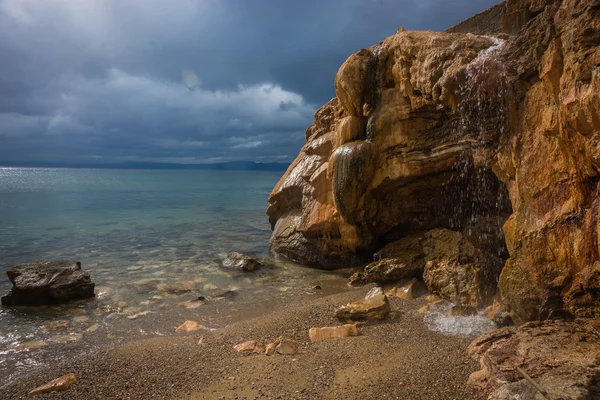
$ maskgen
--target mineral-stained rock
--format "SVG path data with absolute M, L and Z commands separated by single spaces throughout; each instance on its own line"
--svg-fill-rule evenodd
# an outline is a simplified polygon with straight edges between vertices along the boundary
M 55 379 L 43 385 L 32 390 L 29 394 L 30 396 L 58 391 L 62 391 L 66 390 L 75 383 L 76 383 L 77 379 L 75 374 L 71 373 Z
M 548 399 L 580 400 L 600 398 L 600 326 L 597 320 L 578 319 L 573 322 L 555 321 L 531 322 L 518 327 L 504 327 L 487 333 L 472 342 L 468 350 L 469 354 L 480 362 L 481 370 L 471 375 L 468 383 L 486 392 L 489 400 L 530 399 L 544 399 L 534 387 L 523 378 L 515 368 L 520 368 L 548 393 Z
M 38 305 L 60 303 L 75 299 L 81 299 L 94 297 L 94 284 L 91 280 L 89 273 L 82 270 L 80 262 L 70 261 L 40 261 L 30 264 L 23 264 L 12 267 L 7 270 L 7 275 L 13 286 L 9 294 L 1 298 L 2 305 Z
M 600 23 L 597 0 L 508 0 L 501 8 L 501 23 L 494 24 L 495 31 L 502 30 L 504 41 L 471 34 L 400 31 L 378 44 L 352 55 L 341 67 L 335 79 L 336 97 L 316 112 L 314 124 L 306 130 L 307 143 L 272 192 L 267 211 L 273 230 L 270 250 L 300 262 L 323 268 L 365 263 L 379 247 L 416 232 L 445 229 L 461 232 L 476 248 L 506 261 L 498 282 L 501 301 L 516 323 L 562 316 L 600 316 L 598 213 L 600 202 Z M 479 286 L 481 266 L 458 259 L 448 264 L 434 260 L 426 269 L 431 284 L 443 295 L 469 305 L 480 305 L 488 293 Z M 498 227 L 503 227 L 505 247 Z
M 251 272 L 256 270 L 262 266 L 260 262 L 249 256 L 236 252 L 230 252 L 227 256 L 222 263 L 223 267 L 235 269 L 241 271 L 247 272 Z
M 375 287 L 366 295 L 364 299 L 356 302 L 345 305 L 336 310 L 336 316 L 341 322 L 360 321 L 373 321 L 385 318 L 390 314 L 390 306 L 386 295 L 385 295 L 380 287 Z
M 448 314 L 451 316 L 472 316 L 477 314 L 477 309 L 473 307 L 467 306 L 453 306 L 448 310 Z
M 187 320 L 180 326 L 176 329 L 176 332 L 190 332 L 199 330 L 203 328 L 203 326 L 197 322 L 191 320 Z
M 424 241 L 424 248 L 426 263 L 423 278 L 429 290 L 458 305 L 477 308 L 489 304 L 496 291 L 498 276 L 503 263 L 501 259 L 484 252 L 476 248 L 459 233 L 445 229 L 440 229 L 428 232 Z
M 354 324 L 346 324 L 342 326 L 327 327 L 317 328 L 311 328 L 309 331 L 309 337 L 312 343 L 313 342 L 334 338 L 344 338 L 350 336 L 357 336 L 359 333 L 357 326 Z

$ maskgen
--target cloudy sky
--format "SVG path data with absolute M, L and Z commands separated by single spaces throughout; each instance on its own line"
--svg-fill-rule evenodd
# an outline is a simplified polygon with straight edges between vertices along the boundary
M 339 66 L 349 55 L 394 33 L 398 28 L 442 30 L 498 2 L 493 0 L 110 0 L 0 0 L 0 162 L 115 163 L 136 161 L 149 162 L 201 163 L 240 160 L 291 162 L 304 142 L 304 132 L 317 108 L 334 96 L 333 80 Z

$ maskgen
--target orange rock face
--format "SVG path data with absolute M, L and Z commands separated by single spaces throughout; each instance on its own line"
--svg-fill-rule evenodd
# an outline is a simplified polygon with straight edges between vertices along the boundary
M 336 97 L 316 112 L 314 125 L 307 129 L 307 143 L 270 195 L 268 213 L 273 230 L 271 250 L 301 263 L 328 269 L 371 261 L 374 253 L 389 243 L 412 234 L 441 228 L 461 232 L 475 247 L 506 260 L 500 276 L 487 277 L 497 282 L 502 302 L 517 323 L 563 315 L 588 316 L 599 315 L 600 277 L 598 222 L 600 163 L 600 11 L 595 0 L 534 1 L 508 0 L 502 22 L 504 32 L 510 35 L 506 41 L 468 34 L 402 31 L 348 58 L 335 77 Z

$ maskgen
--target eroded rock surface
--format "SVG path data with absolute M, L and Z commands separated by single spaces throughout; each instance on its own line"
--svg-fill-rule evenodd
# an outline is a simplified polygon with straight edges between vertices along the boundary
M 469 354 L 479 361 L 482 369 L 472 374 L 469 380 L 470 385 L 483 389 L 489 396 L 489 400 L 527 399 L 545 399 L 518 371 L 517 366 L 534 380 L 547 394 L 547 399 L 575 400 L 600 399 L 600 323 L 592 320 L 580 319 L 573 322 L 555 321 L 531 322 L 519 327 L 506 327 L 492 331 L 473 341 L 469 348 Z
M 6 272 L 13 286 L 10 292 L 1 299 L 2 305 L 40 305 L 62 303 L 77 299 L 82 299 L 94 297 L 94 285 L 89 274 L 81 269 L 81 263 L 73 261 L 39 261 L 34 263 L 19 265 L 9 268 Z
M 271 250 L 302 263 L 325 269 L 373 260 L 372 254 L 387 244 L 417 232 L 444 229 L 460 232 L 478 249 L 506 261 L 498 283 L 501 301 L 516 323 L 561 316 L 600 316 L 600 273 L 598 227 L 600 160 L 600 10 L 596 0 L 555 0 L 541 1 L 507 0 L 500 25 L 505 40 L 469 34 L 403 31 L 349 57 L 339 70 L 335 80 L 336 97 L 316 112 L 314 124 L 306 130 L 306 144 L 271 194 L 267 211 L 273 228 Z M 468 305 L 479 302 L 458 289 L 439 281 L 439 291 L 452 292 Z M 452 274 L 468 280 L 470 275 L 486 273 L 479 264 L 480 272 L 456 269 Z M 430 272 L 442 268 L 440 264 L 426 267 Z

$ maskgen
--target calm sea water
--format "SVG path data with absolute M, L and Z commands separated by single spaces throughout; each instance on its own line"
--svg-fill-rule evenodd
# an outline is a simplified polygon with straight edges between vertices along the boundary
M 78 351 L 85 352 L 109 342 L 117 342 L 142 336 L 174 334 L 174 328 L 187 319 L 196 320 L 210 329 L 217 329 L 242 318 L 251 303 L 255 312 L 266 310 L 292 296 L 318 294 L 310 288 L 317 284 L 333 290 L 344 290 L 339 278 L 334 274 L 307 269 L 285 261 L 269 259 L 267 254 L 270 229 L 265 212 L 268 195 L 282 174 L 275 172 L 10 168 L 0 168 L 0 292 L 5 293 L 11 288 L 4 272 L 8 266 L 44 259 L 65 259 L 81 261 L 84 269 L 90 272 L 96 285 L 96 299 L 63 306 L 28 308 L 0 308 L 0 375 L 10 376 L 64 356 Z M 256 273 L 246 274 L 224 270 L 219 263 L 232 250 L 267 259 L 270 266 Z M 207 301 L 197 301 L 199 296 L 205 296 Z

